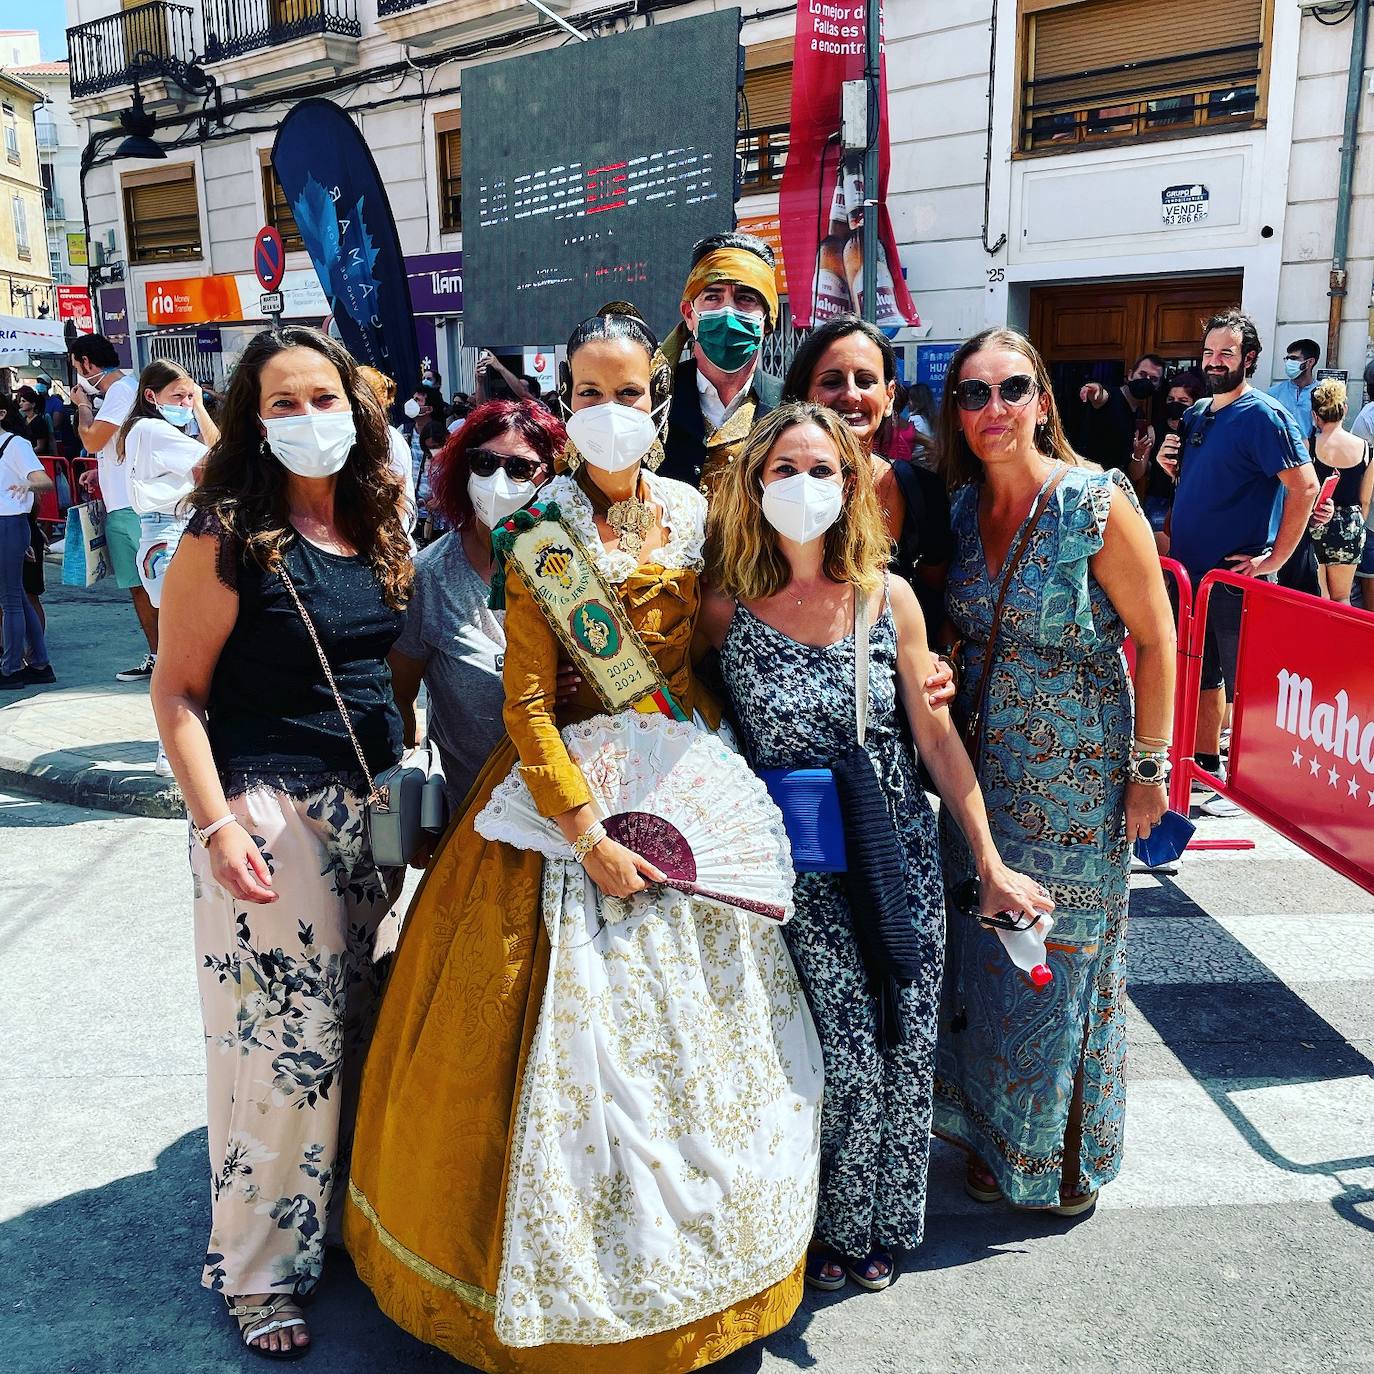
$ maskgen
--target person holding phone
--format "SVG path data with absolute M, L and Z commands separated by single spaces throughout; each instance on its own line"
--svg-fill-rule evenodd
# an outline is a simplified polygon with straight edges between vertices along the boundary
M 1343 424 L 1347 411 L 1346 386 L 1336 378 L 1326 378 L 1315 386 L 1311 400 L 1314 428 L 1313 449 L 1316 473 L 1323 480 L 1309 529 L 1318 560 L 1318 574 L 1323 597 L 1349 605 L 1355 576 L 1367 539 L 1365 523 L 1374 495 L 1374 461 L 1370 442 L 1344 430 Z

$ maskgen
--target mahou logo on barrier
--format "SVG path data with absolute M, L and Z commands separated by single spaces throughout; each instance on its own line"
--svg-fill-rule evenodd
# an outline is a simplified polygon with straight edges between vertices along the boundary
M 1261 587 L 1248 592 L 1238 671 L 1229 786 L 1242 805 L 1254 801 L 1284 823 L 1279 828 L 1296 829 L 1368 873 L 1374 874 L 1374 617 L 1307 598 L 1299 605 Z

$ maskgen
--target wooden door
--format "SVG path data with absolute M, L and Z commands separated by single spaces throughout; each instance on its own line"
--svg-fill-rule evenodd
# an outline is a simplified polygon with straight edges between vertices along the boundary
M 1082 406 L 1077 397 L 1084 383 L 1091 380 L 1108 387 L 1121 385 L 1131 364 L 1144 353 L 1157 353 L 1166 360 L 1166 374 L 1199 364 L 1203 322 L 1208 316 L 1241 302 L 1242 277 L 1238 275 L 1032 288 L 1030 295 L 1030 337 L 1047 361 L 1059 409 L 1072 435 Z

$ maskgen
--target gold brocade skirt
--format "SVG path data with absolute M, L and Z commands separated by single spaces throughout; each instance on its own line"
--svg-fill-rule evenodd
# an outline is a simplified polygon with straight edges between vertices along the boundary
M 702 1368 L 781 1328 L 792 1318 L 802 1296 L 802 1260 L 787 1279 L 711 1317 L 662 1333 L 611 1345 L 550 1344 L 516 1350 L 496 1337 L 493 1318 L 501 1260 L 507 1178 L 519 1088 L 539 1016 L 549 965 L 549 942 L 539 910 L 543 859 L 535 853 L 484 840 L 474 831 L 475 818 L 517 759 L 509 740 L 497 749 L 475 784 L 462 817 L 451 826 L 408 914 L 363 1076 L 344 1222 L 345 1240 L 358 1272 L 388 1316 L 416 1337 L 481 1370 L 519 1374 L 667 1374 Z

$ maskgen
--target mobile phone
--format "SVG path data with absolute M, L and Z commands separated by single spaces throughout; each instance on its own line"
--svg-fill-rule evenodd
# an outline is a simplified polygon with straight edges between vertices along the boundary
M 1339 473 L 1334 473 L 1324 480 L 1320 489 L 1316 504 L 1320 505 L 1330 500 L 1339 482 Z

